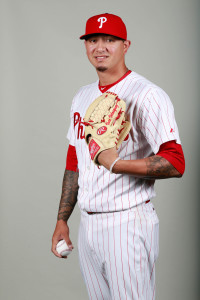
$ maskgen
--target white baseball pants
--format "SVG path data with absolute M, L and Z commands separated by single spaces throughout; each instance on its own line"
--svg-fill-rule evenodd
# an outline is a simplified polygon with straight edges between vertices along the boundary
M 111 213 L 88 214 L 81 210 L 81 217 L 78 246 L 81 271 L 87 288 L 90 299 L 118 299 L 151 300 L 155 299 L 155 263 L 158 256 L 159 248 L 159 221 L 152 202 L 140 205 L 129 210 Z

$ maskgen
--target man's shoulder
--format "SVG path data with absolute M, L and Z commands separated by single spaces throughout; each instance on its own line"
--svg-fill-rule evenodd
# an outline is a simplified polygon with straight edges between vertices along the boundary
M 86 103 L 90 102 L 90 99 L 94 99 L 93 100 L 98 97 L 100 92 L 98 88 L 98 81 L 97 81 L 90 84 L 83 86 L 78 90 L 73 99 L 72 104 L 73 109 L 77 110 L 78 109 L 81 107 L 83 107 Z
M 144 98 L 149 98 L 149 95 L 157 95 L 158 93 L 164 95 L 162 96 L 168 97 L 167 93 L 163 90 L 163 88 L 159 86 L 155 83 L 143 76 L 133 71 L 132 71 L 130 75 L 129 79 L 132 83 L 133 88 L 132 91 L 134 93 L 134 97 L 140 98 L 143 101 Z M 127 81 L 127 85 L 129 84 Z
M 80 87 L 77 93 L 76 92 L 76 96 L 80 96 L 81 95 L 85 92 L 90 92 L 96 89 L 97 87 L 98 89 L 98 81 L 96 81 L 94 82 L 84 86 Z
M 159 89 L 161 90 L 163 89 L 156 84 L 144 76 L 139 74 L 134 71 L 133 70 L 130 74 L 130 77 L 129 77 L 131 81 L 136 82 L 139 84 L 140 84 L 140 86 L 145 88 L 146 87 L 147 89 L 150 88 L 153 90 L 155 89 Z

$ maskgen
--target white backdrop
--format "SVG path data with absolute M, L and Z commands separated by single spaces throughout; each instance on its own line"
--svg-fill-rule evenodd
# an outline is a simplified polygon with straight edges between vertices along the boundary
M 166 300 L 178 300 L 199 299 L 198 291 L 199 279 L 199 219 L 198 178 L 199 160 L 197 156 L 200 143 L 198 115 L 199 109 L 199 64 L 200 43 L 199 36 L 199 0 L 145 0 L 103 1 L 33 0 L 0 0 L 0 125 L 1 139 L 0 174 L 1 178 L 0 201 L 1 246 L 0 271 L 0 299 L 5 300 L 88 299 L 86 291 L 79 269 L 77 250 L 77 235 L 79 220 L 79 212 L 77 207 L 70 220 L 71 238 L 75 247 L 68 260 L 59 260 L 50 252 L 52 235 L 56 221 L 67 147 L 66 133 L 69 125 L 69 111 L 72 99 L 79 87 L 97 80 L 96 72 L 87 60 L 83 44 L 77 37 L 84 33 L 85 21 L 92 15 L 108 12 L 120 15 L 127 25 L 129 39 L 133 42 L 127 56 L 127 64 L 129 68 L 146 77 L 164 89 L 169 95 L 174 105 L 176 117 L 186 159 L 186 172 L 183 178 L 159 181 L 156 185 L 157 197 L 154 202 L 160 221 L 160 253 L 157 265 L 157 299 Z

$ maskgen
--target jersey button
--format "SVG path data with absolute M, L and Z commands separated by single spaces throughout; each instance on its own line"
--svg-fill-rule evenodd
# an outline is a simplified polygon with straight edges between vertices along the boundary
M 90 170 L 90 166 L 87 166 L 87 169 Z
M 85 188 L 85 191 L 88 192 L 88 188 Z

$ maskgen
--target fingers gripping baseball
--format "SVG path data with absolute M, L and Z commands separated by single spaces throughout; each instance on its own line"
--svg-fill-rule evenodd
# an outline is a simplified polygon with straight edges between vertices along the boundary
M 59 241 L 61 240 L 65 240 L 70 250 L 74 249 L 71 241 L 69 237 L 69 228 L 67 224 L 62 220 L 58 220 L 56 226 L 52 239 L 52 246 L 51 250 L 54 254 L 56 256 L 60 258 L 68 258 L 63 256 L 57 252 L 56 247 Z
M 113 148 L 118 148 L 127 135 L 130 129 L 130 123 L 125 120 L 125 113 L 126 105 L 124 101 L 120 99 L 116 94 L 110 92 L 106 92 L 99 97 L 89 106 L 87 110 L 84 118 L 85 128 L 85 140 L 88 145 L 91 158 L 96 165 L 101 164 L 99 160 L 100 156 L 99 155 L 102 151 Z M 111 159 L 110 166 L 113 161 L 113 159 Z M 116 157 L 116 153 L 114 156 Z

